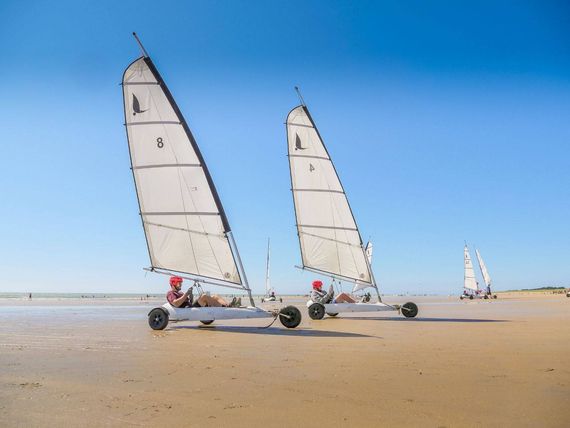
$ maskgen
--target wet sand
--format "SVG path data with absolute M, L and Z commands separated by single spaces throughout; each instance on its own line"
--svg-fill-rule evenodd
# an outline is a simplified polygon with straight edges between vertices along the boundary
M 459 302 L 457 297 L 385 298 L 390 304 L 413 300 L 420 306 L 420 316 L 412 321 L 391 313 L 342 316 L 316 321 L 310 320 L 300 298 L 292 301 L 302 308 L 304 319 L 299 329 L 287 330 L 276 323 L 268 329 L 257 328 L 267 324 L 265 320 L 222 322 L 203 328 L 194 323 L 172 324 L 163 332 L 154 332 L 146 325 L 146 314 L 154 302 L 132 300 L 88 302 L 80 300 L 0 301 L 0 426 L 184 426 L 207 427 L 293 426 L 368 427 L 387 426 L 426 427 L 515 426 L 570 427 L 570 299 L 560 295 L 533 294 L 529 295 L 500 295 L 497 301 Z

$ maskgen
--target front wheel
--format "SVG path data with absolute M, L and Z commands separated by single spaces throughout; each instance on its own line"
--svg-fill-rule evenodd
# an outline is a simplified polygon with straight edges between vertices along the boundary
M 474 298 L 473 294 L 472 296 L 471 294 L 469 297 L 470 300 L 473 300 Z
M 418 308 L 416 304 L 412 302 L 408 302 L 403 305 L 402 304 L 401 310 L 402 314 L 407 318 L 415 318 L 418 313 Z
M 460 297 L 460 300 L 463 300 L 464 298 L 464 297 L 462 294 Z
M 308 310 L 310 318 L 314 320 L 322 320 L 325 314 L 325 309 L 323 305 L 319 303 L 314 303 L 309 306 Z
M 497 295 L 493 295 L 493 299 L 497 299 Z
M 279 312 L 279 317 L 280 321 L 284 327 L 289 328 L 293 328 L 297 327 L 300 323 L 302 318 L 301 312 L 296 307 L 292 306 L 288 306 L 284 308 Z
M 164 309 L 160 308 L 156 308 L 151 310 L 148 316 L 148 322 L 150 327 L 154 330 L 163 330 L 168 325 L 169 319 L 169 315 Z

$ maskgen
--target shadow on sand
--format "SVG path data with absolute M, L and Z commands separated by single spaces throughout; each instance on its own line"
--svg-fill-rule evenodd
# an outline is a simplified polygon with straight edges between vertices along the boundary
M 454 323 L 494 323 L 511 322 L 508 320 L 482 319 L 453 318 L 424 318 L 420 317 L 416 318 L 394 317 L 352 317 L 336 318 L 326 317 L 322 320 L 346 319 L 359 320 L 389 321 L 410 322 L 431 322 Z
M 346 338 L 373 338 L 380 339 L 380 337 L 370 335 L 355 333 L 331 331 L 306 329 L 301 328 L 293 329 L 288 329 L 277 327 L 272 327 L 268 328 L 260 327 L 220 326 L 206 326 L 184 325 L 173 326 L 168 329 L 173 330 L 187 330 L 185 329 L 215 332 L 269 335 L 284 336 L 307 337 L 323 337 Z

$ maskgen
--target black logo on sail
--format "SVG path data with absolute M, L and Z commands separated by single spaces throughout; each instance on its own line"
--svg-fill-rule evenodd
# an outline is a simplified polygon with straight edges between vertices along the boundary
M 141 110 L 141 109 L 139 101 L 135 95 L 133 93 L 133 115 L 135 115 L 138 113 L 142 113 L 148 110 L 149 109 Z
M 304 150 L 307 148 L 302 147 L 302 144 L 300 139 L 297 133 L 296 135 L 295 146 L 295 150 Z

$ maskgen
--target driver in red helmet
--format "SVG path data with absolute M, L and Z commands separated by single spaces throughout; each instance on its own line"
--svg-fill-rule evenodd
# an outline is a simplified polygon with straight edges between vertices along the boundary
M 194 302 L 192 291 L 193 287 L 191 287 L 184 293 L 181 292 L 183 278 L 176 276 L 172 276 L 170 279 L 170 284 L 171 288 L 166 295 L 168 302 L 173 306 L 178 308 L 191 307 L 216 307 L 241 306 L 241 298 L 239 299 L 234 298 L 230 305 L 224 299 L 219 296 L 215 295 L 210 296 L 205 294 L 202 295 Z
M 313 302 L 324 304 L 331 303 L 355 303 L 356 301 L 351 296 L 346 293 L 341 293 L 334 299 L 334 289 L 332 283 L 330 286 L 328 292 L 325 293 L 322 289 L 323 283 L 319 280 L 315 280 L 312 284 L 313 288 L 311 292 L 310 297 Z

